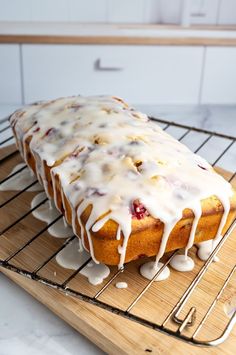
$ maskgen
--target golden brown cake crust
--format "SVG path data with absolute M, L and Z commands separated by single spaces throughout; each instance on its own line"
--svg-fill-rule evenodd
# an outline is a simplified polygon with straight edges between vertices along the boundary
M 128 262 L 144 256 L 156 256 L 159 249 L 163 232 L 163 223 L 159 220 L 149 216 L 141 220 L 134 219 L 132 225 L 132 231 L 127 246 L 125 262 Z M 118 225 L 113 221 L 109 221 L 97 233 L 91 232 L 92 236 L 95 256 L 100 261 L 109 265 L 117 265 L 119 262 L 118 246 L 123 244 L 123 238 L 118 242 L 115 237 Z M 220 221 L 222 216 L 223 210 L 222 206 L 216 198 L 212 197 L 202 202 L 202 208 L 203 212 L 198 224 L 197 230 L 195 236 L 195 243 L 206 241 L 214 238 L 217 232 Z M 187 244 L 189 237 L 193 220 L 193 214 L 191 210 L 183 210 L 183 217 L 176 225 L 169 236 L 166 248 L 166 252 L 172 251 L 177 249 L 184 248 Z M 235 192 L 231 202 L 231 208 L 223 233 L 225 233 L 235 218 L 236 216 L 236 194 Z M 82 216 L 83 225 L 85 225 L 90 212 L 88 208 Z M 86 239 L 87 247 L 89 247 L 88 240 Z

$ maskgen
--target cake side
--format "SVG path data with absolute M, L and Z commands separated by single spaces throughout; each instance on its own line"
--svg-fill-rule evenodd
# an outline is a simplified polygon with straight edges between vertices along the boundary
M 128 262 L 147 255 L 148 257 L 157 255 L 160 246 L 163 233 L 163 223 L 159 220 L 153 220 L 152 217 L 145 217 L 143 223 L 136 221 L 132 223 L 132 232 L 129 238 L 126 253 L 125 262 Z M 118 265 L 120 256 L 118 252 L 118 246 L 123 244 L 123 237 L 119 242 L 115 238 L 117 228 L 117 224 L 110 220 L 101 230 L 95 233 L 91 232 L 95 257 L 100 261 L 109 265 Z M 216 235 L 222 216 L 222 211 L 216 211 L 214 207 L 210 210 L 206 210 L 203 206 L 203 214 L 198 223 L 198 226 L 195 234 L 194 243 L 197 243 L 213 239 Z M 165 251 L 166 252 L 186 247 L 189 239 L 193 221 L 193 214 L 191 215 L 188 210 L 185 216 L 176 224 L 169 236 Z M 234 196 L 231 206 L 231 210 L 228 216 L 227 221 L 223 229 L 222 234 L 226 231 L 236 217 L 236 193 Z M 85 234 L 85 241 L 88 248 L 89 248 L 87 237 Z

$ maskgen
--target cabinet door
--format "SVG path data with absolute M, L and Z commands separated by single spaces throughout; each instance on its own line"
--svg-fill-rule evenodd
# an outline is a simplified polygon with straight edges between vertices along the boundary
M 86 95 L 103 94 L 109 94 L 121 96 L 133 103 L 153 104 L 158 103 L 198 103 L 203 51 L 202 47 L 136 46 L 68 45 L 23 45 L 24 80 L 25 96 L 27 102 L 39 99 L 46 99 L 59 96 L 78 94 Z
M 201 103 L 232 104 L 236 104 L 236 48 L 230 47 L 210 47 L 206 49 L 206 57 L 205 62 L 203 84 L 202 86 Z
M 3 104 L 13 103 L 17 104 L 22 102 L 21 89 L 21 85 L 20 62 L 20 50 L 19 45 L 7 44 L 1 44 L 0 47 L 0 103 Z
M 223 25 L 228 24 L 226 25 L 232 24 L 230 25 L 235 25 L 236 23 L 236 1 L 234 0 L 221 0 L 220 3 L 219 11 L 218 24 Z

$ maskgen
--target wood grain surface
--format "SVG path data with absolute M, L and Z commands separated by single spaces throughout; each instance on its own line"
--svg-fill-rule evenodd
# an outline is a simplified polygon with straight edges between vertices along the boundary
M 54 44 L 78 44 L 129 45 L 167 45 L 216 46 L 236 46 L 236 38 L 223 36 L 206 37 L 202 31 L 212 31 L 212 33 L 219 31 L 236 31 L 236 25 L 222 25 L 218 26 L 212 25 L 192 25 L 189 27 L 185 27 L 178 25 L 152 24 L 103 24 L 99 25 L 91 24 L 85 24 L 88 28 L 92 26 L 95 32 L 101 28 L 106 29 L 106 33 L 110 34 L 109 31 L 118 30 L 122 32 L 127 29 L 138 30 L 143 30 L 142 36 L 123 35 L 74 35 L 68 33 L 68 26 L 64 25 L 65 31 L 69 34 L 63 35 L 63 24 L 60 34 L 39 34 L 41 33 L 32 35 L 28 33 L 23 34 L 13 33 L 8 33 L 5 31 L 0 36 L 0 43 L 9 43 Z M 183 31 L 183 35 L 179 37 L 173 36 L 171 34 L 168 36 L 161 36 L 161 30 L 179 30 Z M 148 36 L 143 35 L 147 29 L 147 31 L 154 30 L 160 31 L 157 36 Z M 184 33 L 192 30 L 198 31 L 199 35 L 195 37 L 184 35 Z M 17 23 L 13 22 L 11 26 L 17 28 Z M 34 31 L 34 25 L 35 25 L 37 29 L 37 24 L 31 24 Z M 23 25 L 28 23 L 21 24 Z
M 236 46 L 236 38 L 221 38 L 205 37 L 200 35 L 200 33 L 198 37 L 189 37 L 185 36 L 179 37 L 165 37 L 157 36 L 159 37 L 139 36 L 97 36 L 91 35 L 87 36 L 79 35 L 24 35 L 11 34 L 7 35 L 0 35 L 0 43 L 11 43 L 44 44 L 83 44 L 118 45 L 157 45 L 162 46 L 166 45 L 187 46 Z

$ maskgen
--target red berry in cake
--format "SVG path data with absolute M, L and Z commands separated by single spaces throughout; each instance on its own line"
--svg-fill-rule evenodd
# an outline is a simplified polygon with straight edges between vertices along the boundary
M 53 127 L 49 129 L 48 129 L 45 134 L 45 136 L 48 136 L 53 133 L 54 129 Z
M 132 214 L 132 218 L 137 218 L 138 220 L 142 219 L 150 214 L 148 212 L 146 209 L 143 204 L 136 200 L 133 203 Z
M 33 133 L 38 132 L 40 129 L 40 127 L 37 127 L 34 131 L 33 129 Z

